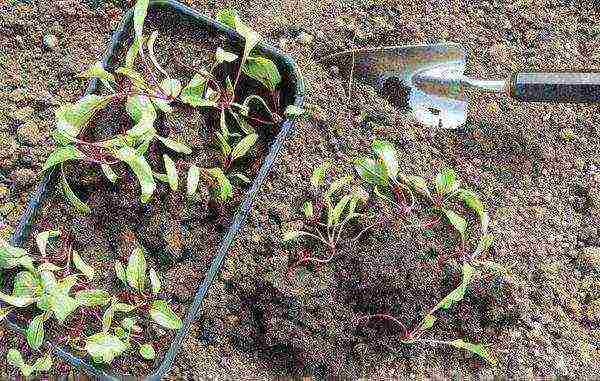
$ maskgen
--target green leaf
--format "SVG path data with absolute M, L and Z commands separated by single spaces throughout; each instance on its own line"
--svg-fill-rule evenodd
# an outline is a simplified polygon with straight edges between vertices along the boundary
M 158 36 L 158 31 L 153 31 L 148 39 L 147 44 L 147 48 L 150 59 L 153 64 L 158 71 L 161 72 L 164 76 L 168 77 L 168 74 L 157 61 L 154 51 L 154 44 Z
M 258 138 L 258 134 L 252 134 L 245 137 L 235 146 L 231 152 L 232 161 L 236 160 L 243 157 L 256 142 Z
M 135 5 L 133 18 L 135 35 L 137 40 L 141 42 L 142 38 L 143 26 L 147 13 L 149 2 L 149 0 L 137 0 Z
M 77 195 L 73 191 L 69 185 L 67 181 L 65 176 L 64 171 L 61 166 L 61 173 L 60 184 L 59 184 L 64 196 L 69 203 L 80 213 L 84 215 L 90 214 L 91 210 L 88 205 L 81 201 Z
M 83 290 L 76 293 L 75 298 L 79 305 L 88 307 L 103 306 L 109 304 L 111 301 L 111 295 L 107 291 L 95 289 L 96 290 Z
M 494 236 L 491 234 L 486 234 L 481 237 L 481 238 L 478 244 L 477 250 L 477 254 L 484 252 L 490 248 L 493 244 L 494 240 Z
M 128 331 L 132 331 L 135 325 L 135 319 L 130 317 L 126 317 L 128 318 L 124 318 L 121 323 L 122 327 Z
M 146 81 L 143 75 L 130 67 L 120 67 L 115 70 L 115 74 L 119 74 L 125 77 L 130 81 L 134 88 L 140 89 L 144 91 L 149 93 L 153 93 L 154 91 Z
M 33 272 L 34 270 L 33 263 L 33 259 L 27 255 L 27 252 L 21 248 L 14 247 L 9 244 L 0 237 L 0 269 L 9 269 L 21 266 Z
M 239 17 L 236 11 L 235 10 L 226 8 L 227 9 L 222 9 L 217 12 L 216 19 L 220 22 L 230 27 L 231 28 L 235 29 L 236 21 Z
M 198 188 L 200 177 L 200 170 L 196 165 L 192 164 L 189 169 L 188 171 L 187 178 L 187 196 L 191 196 L 196 193 L 196 192 Z
M 212 168 L 205 171 L 211 176 L 211 177 L 215 179 L 218 185 L 218 197 L 221 201 L 225 201 L 231 198 L 233 194 L 233 189 L 231 184 L 223 172 L 220 168 Z
M 86 339 L 86 344 L 85 349 L 94 359 L 100 359 L 105 363 L 109 364 L 113 361 L 115 357 L 119 356 L 127 350 L 128 346 L 117 337 L 104 332 L 102 332 L 91 336 Z
M 48 262 L 44 262 L 38 266 L 38 272 L 47 271 L 54 272 L 62 270 L 62 268 L 53 264 L 53 263 Z
M 436 317 L 430 314 L 428 316 L 427 314 L 421 323 L 421 324 L 419 328 L 420 331 L 424 331 L 429 329 L 432 328 L 435 323 L 437 319 Z
M 170 78 L 165 78 L 161 83 L 160 85 L 161 89 L 166 96 L 175 98 L 179 96 L 181 92 L 182 88 L 182 85 L 180 81 L 176 79 Z
M 7 353 L 7 363 L 19 369 L 24 377 L 29 377 L 34 371 L 32 367 L 25 363 L 20 352 L 15 349 L 10 349 Z
M 160 135 L 156 135 L 156 139 L 157 138 L 168 148 L 174 151 L 179 153 L 188 154 L 188 155 L 192 153 L 192 151 L 190 148 L 183 144 L 168 138 L 159 136 Z
M 245 63 L 242 67 L 242 72 L 249 77 L 259 82 L 271 91 L 274 91 L 281 82 L 281 76 L 277 67 L 274 62 L 269 59 L 262 57 L 248 57 Z
M 45 231 L 36 235 L 36 242 L 38 249 L 42 256 L 42 257 L 46 257 L 46 251 L 47 245 L 50 239 L 52 238 L 56 238 L 60 236 L 60 231 Z
M 161 300 L 157 300 L 153 302 L 153 303 L 149 312 L 150 315 L 153 320 L 165 328 L 170 329 L 177 330 L 181 328 L 182 324 L 181 320 L 172 310 L 169 305 L 165 301 Z
M 333 210 L 331 214 L 331 219 L 332 220 L 328 221 L 328 225 L 331 226 L 337 225 L 340 221 L 341 216 L 343 213 L 346 207 L 352 198 L 352 196 L 350 195 L 345 195 L 337 204 Z
M 313 205 L 311 201 L 306 201 L 303 205 L 303 210 L 304 214 L 307 219 L 312 219 L 314 216 L 314 209 Z
M 295 240 L 302 236 L 308 235 L 308 233 L 303 231 L 288 231 L 290 232 L 285 232 L 283 235 L 282 242 L 286 242 Z
M 247 184 L 251 184 L 252 182 L 248 177 L 241 173 L 234 173 L 232 176 L 232 177 L 237 178 L 243 182 L 243 183 Z
M 37 359 L 33 365 L 33 371 L 36 372 L 46 372 L 50 371 L 53 365 L 53 361 L 49 354 L 45 354 L 45 355 Z
M 451 210 L 444 209 L 444 213 L 447 218 L 452 225 L 460 234 L 461 238 L 464 242 L 465 238 L 466 240 L 467 221 L 462 217 L 456 213 Z
M 233 62 L 239 58 L 236 54 L 228 52 L 219 47 L 216 51 L 215 55 L 215 59 L 218 64 L 220 64 L 224 62 L 228 62 L 229 63 Z
M 141 144 L 137 147 L 135 151 L 136 155 L 140 156 L 144 156 L 148 150 L 149 147 L 155 137 L 157 136 L 154 130 L 154 128 L 153 128 L 136 140 L 141 141 Z
M 142 357 L 147 360 L 153 360 L 156 356 L 155 350 L 154 349 L 152 345 L 147 343 L 140 346 L 139 352 Z
M 54 314 L 54 315 L 59 322 L 64 322 L 70 314 L 74 312 L 79 306 L 78 302 L 73 298 L 68 295 L 68 291 L 64 293 L 64 290 L 59 287 L 57 287 L 49 293 L 49 297 L 48 302 L 49 308 Z
M 449 168 L 444 168 L 436 177 L 435 181 L 436 189 L 437 193 L 443 196 L 450 194 L 454 192 L 459 188 L 460 184 L 457 178 L 455 171 Z
M 177 191 L 179 182 L 178 177 L 177 169 L 174 162 L 173 161 L 167 154 L 163 154 L 163 158 L 165 165 L 168 182 L 170 186 L 170 187 L 173 191 Z
M 110 83 L 114 83 L 115 79 L 114 75 L 106 71 L 103 66 L 101 61 L 97 61 L 85 71 L 76 75 L 80 78 L 97 78 L 101 80 L 108 88 L 112 90 Z
M 85 96 L 73 104 L 65 104 L 55 111 L 56 131 L 53 135 L 58 144 L 63 145 L 69 143 L 80 134 L 82 127 L 88 123 L 97 111 L 107 106 L 114 96 L 99 96 L 94 94 Z
M 79 255 L 77 251 L 73 251 L 72 256 L 72 260 L 75 267 L 78 270 L 90 281 L 93 281 L 95 275 L 95 271 L 94 270 L 91 266 L 87 265 Z
M 344 176 L 332 182 L 329 187 L 325 194 L 325 197 L 328 197 L 336 193 L 336 192 L 350 184 L 352 177 L 348 176 Z
M 105 164 L 101 164 L 101 168 L 103 172 L 106 177 L 110 182 L 114 183 L 118 180 L 118 176 L 117 175 L 110 166 L 111 165 Z
M 143 37 L 140 41 L 140 39 L 134 39 L 134 40 L 128 50 L 126 55 L 125 62 L 125 67 L 131 69 L 133 69 L 135 62 L 136 59 L 140 51 L 140 47 L 143 46 L 144 41 Z
M 273 114 L 267 103 L 261 96 L 255 95 L 251 95 L 247 97 L 246 98 L 243 103 L 243 107 L 248 109 L 249 110 L 251 109 L 250 105 L 252 104 L 250 103 L 258 104 L 262 110 L 266 112 L 270 117 L 272 120 L 276 120 L 277 116 Z M 260 110 L 256 110 L 255 112 L 260 112 Z
M 407 181 L 409 184 L 416 192 L 421 194 L 425 196 L 430 199 L 431 199 L 431 195 L 426 181 L 424 178 L 417 176 L 408 176 Z
M 114 309 L 114 304 L 111 304 L 105 311 L 102 317 L 102 332 L 107 332 L 109 331 L 113 321 L 115 312 Z
M 7 318 L 8 314 L 13 310 L 9 307 L 5 308 L 1 308 L 0 306 L 0 323 L 4 321 Z
M 294 105 L 288 105 L 285 110 L 284 115 L 289 118 L 292 119 L 302 116 L 306 111 L 302 108 Z
M 462 339 L 457 339 L 448 343 L 457 348 L 464 349 L 476 354 L 494 366 L 497 364 L 497 359 L 486 349 L 484 345 L 480 344 L 474 344 L 467 342 Z
M 440 308 L 444 309 L 448 309 L 454 304 L 462 300 L 463 299 L 468 286 L 474 274 L 475 270 L 472 266 L 464 262 L 462 272 L 462 280 L 460 285 L 438 303 L 431 312 L 432 313 Z
M 127 135 L 137 138 L 141 137 L 151 132 L 155 132 L 154 127 L 154 123 L 157 117 L 156 111 L 152 103 L 148 97 L 144 95 L 136 95 L 127 97 L 126 110 L 136 125 L 127 131 Z
M 33 275 L 30 271 L 21 271 L 15 276 L 13 284 L 13 296 L 18 297 L 33 297 L 41 292 L 41 284 L 37 277 Z
M 141 198 L 141 203 L 147 203 L 155 190 L 155 184 L 152 172 L 152 170 L 144 157 L 137 154 L 136 151 L 129 147 L 123 147 L 116 152 L 116 157 L 121 160 L 127 163 L 137 177 L 140 184 L 142 193 Z
M 44 339 L 45 332 L 44 327 L 44 323 L 47 319 L 46 313 L 43 313 L 34 317 L 30 322 L 26 330 L 26 337 L 28 345 L 32 348 L 36 350 L 40 348 L 43 343 Z
M 45 171 L 55 166 L 63 163 L 70 160 L 80 160 L 85 158 L 84 154 L 79 151 L 76 147 L 72 146 L 62 146 L 56 148 L 50 155 L 47 159 L 41 171 Z
M 235 120 L 237 124 L 242 132 L 247 135 L 254 134 L 256 133 L 255 129 L 248 123 L 245 117 L 247 117 L 247 113 L 243 116 L 241 113 L 239 114 L 236 112 L 230 110 L 230 113 Z
M 143 252 L 140 248 L 135 248 L 129 258 L 126 272 L 129 285 L 134 289 L 140 292 L 144 291 L 146 283 L 146 271 L 147 267 L 145 258 Z
M 160 291 L 161 287 L 161 283 L 157 273 L 156 272 L 152 267 L 149 272 L 149 276 L 151 285 L 152 293 L 157 295 Z
M 360 177 L 366 182 L 374 185 L 387 186 L 389 181 L 388 180 L 388 175 L 385 164 L 381 162 L 377 162 L 370 158 L 360 158 L 355 161 L 355 168 Z
M 397 153 L 393 145 L 386 141 L 379 140 L 375 140 L 372 145 L 373 150 L 380 160 L 385 166 L 387 174 L 391 178 L 396 179 L 398 172 L 399 167 L 397 157 Z
M 180 97 L 181 101 L 194 107 L 217 107 L 217 103 L 213 100 L 205 97 L 206 85 L 207 81 L 205 76 L 201 74 L 195 74 L 194 76 L 186 86 L 181 92 Z
M 127 277 L 126 272 L 121 261 L 117 260 L 114 265 L 115 271 L 117 278 L 123 282 L 123 284 L 127 285 Z
M 485 211 L 483 204 L 476 194 L 471 191 L 463 189 L 459 191 L 459 196 L 467 206 L 475 212 L 478 216 L 482 216 Z

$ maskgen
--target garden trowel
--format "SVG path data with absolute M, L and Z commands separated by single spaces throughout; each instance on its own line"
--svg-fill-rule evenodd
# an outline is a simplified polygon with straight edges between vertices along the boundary
M 428 45 L 400 46 L 352 50 L 325 56 L 320 62 L 337 65 L 344 68 L 351 68 L 354 76 L 381 90 L 391 78 L 397 79 L 408 91 L 408 104 L 418 121 L 428 126 L 452 129 L 465 124 L 468 105 L 468 97 L 477 92 L 484 92 L 504 94 L 518 101 L 527 102 L 589 103 L 600 102 L 600 72 L 521 72 L 512 74 L 509 79 L 495 80 L 483 80 L 466 77 L 464 73 L 466 66 L 466 51 L 460 44 L 450 43 Z

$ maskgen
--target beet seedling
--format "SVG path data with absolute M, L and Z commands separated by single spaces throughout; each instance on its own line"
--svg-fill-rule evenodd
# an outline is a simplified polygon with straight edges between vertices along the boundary
M 307 253 L 301 257 L 295 266 L 311 262 L 321 264 L 330 262 L 334 257 L 340 243 L 356 241 L 367 231 L 375 225 L 370 225 L 359 232 L 356 236 L 350 238 L 343 236 L 349 223 L 354 222 L 358 219 L 365 218 L 365 214 L 357 213 L 357 208 L 368 200 L 368 195 L 362 189 L 356 189 L 340 197 L 335 196 L 351 183 L 351 176 L 341 177 L 330 183 L 329 187 L 325 190 L 324 186 L 327 171 L 332 164 L 325 163 L 314 169 L 311 179 L 311 184 L 314 197 L 303 204 L 303 212 L 308 230 L 287 231 L 283 236 L 283 242 L 293 241 L 301 237 L 308 237 L 321 243 L 327 248 L 328 256 L 324 258 L 320 258 Z
M 39 255 L 28 255 L 25 250 L 10 246 L 6 241 L 0 241 L 0 270 L 20 270 L 12 280 L 13 290 L 11 294 L 0 292 L 0 301 L 11 307 L 0 307 L 1 320 L 13 313 L 18 320 L 25 320 L 19 313 L 24 309 L 34 307 L 36 312 L 28 322 L 25 334 L 28 345 L 32 350 L 41 352 L 46 334 L 45 327 L 51 319 L 56 320 L 66 330 L 59 342 L 77 350 L 84 350 L 97 362 L 109 363 L 116 357 L 124 354 L 136 344 L 141 357 L 152 360 L 154 351 L 151 343 L 142 343 L 141 328 L 134 323 L 145 316 L 165 328 L 178 330 L 183 324 L 166 301 L 155 298 L 160 292 L 160 281 L 155 269 L 148 269 L 141 249 L 135 249 L 129 258 L 126 269 L 120 262 L 116 262 L 117 275 L 128 289 L 120 295 L 112 295 L 108 292 L 94 287 L 96 273 L 72 247 L 67 238 L 65 244 L 49 250 L 48 244 L 57 240 L 62 234 L 58 231 L 46 231 L 37 235 L 36 239 Z M 25 364 L 18 349 L 9 353 L 9 363 L 19 368 L 24 376 L 49 370 L 52 365 L 48 352 L 32 365 Z M 127 315 L 116 328 L 112 323 L 117 313 Z M 103 326 L 101 332 L 89 335 L 96 324 Z M 102 307 L 106 307 L 104 314 L 100 314 Z M 60 252 L 50 254 L 54 249 Z
M 428 312 L 422 320 L 415 326 L 410 329 L 399 320 L 390 315 L 384 314 L 367 315 L 357 320 L 360 322 L 368 321 L 374 319 L 382 319 L 394 322 L 402 329 L 402 334 L 401 341 L 405 344 L 410 344 L 423 343 L 437 345 L 447 345 L 466 350 L 476 354 L 494 366 L 497 362 L 496 357 L 486 349 L 485 345 L 471 343 L 463 339 L 447 340 L 442 340 L 427 338 L 424 336 L 435 324 L 437 320 L 435 313 L 440 310 L 447 310 L 463 299 L 470 282 L 475 273 L 475 269 L 467 263 L 464 263 L 462 270 L 462 280 L 459 286 L 451 292 L 433 307 Z
M 473 264 L 493 264 L 481 261 L 477 258 L 490 247 L 493 241 L 493 236 L 488 233 L 489 216 L 478 196 L 470 190 L 461 188 L 460 180 L 452 169 L 446 168 L 436 175 L 432 192 L 425 179 L 419 176 L 407 175 L 400 172 L 397 157 L 397 152 L 391 143 L 379 140 L 374 140 L 372 148 L 377 158 L 360 158 L 355 161 L 355 169 L 364 182 L 374 185 L 374 192 L 383 202 L 393 206 L 399 218 L 403 219 L 413 212 L 418 200 L 415 194 L 419 195 L 428 204 L 432 218 L 406 227 L 415 227 L 428 229 L 446 220 L 460 236 L 460 247 L 457 255 Z M 467 220 L 453 209 L 452 201 L 461 199 L 466 206 L 478 216 L 480 223 L 481 238 L 475 251 L 471 255 L 466 255 L 467 227 Z
M 171 76 L 158 62 L 153 49 L 159 34 L 155 31 L 146 38 L 143 34 L 143 26 L 148 7 L 148 0 L 138 0 L 135 5 L 133 18 L 135 38 L 126 55 L 124 65 L 109 73 L 99 61 L 80 74 L 80 78 L 95 78 L 103 84 L 107 95 L 87 95 L 74 103 L 61 106 L 55 113 L 56 127 L 51 134 L 58 147 L 51 153 L 43 167 L 44 172 L 57 167 L 60 172 L 60 186 L 67 200 L 81 213 L 86 214 L 92 211 L 72 190 L 65 175 L 65 164 L 70 161 L 80 161 L 99 166 L 109 181 L 117 182 L 119 178 L 111 166 L 124 162 L 132 171 L 140 184 L 141 193 L 140 202 L 147 203 L 156 189 L 155 179 L 168 183 L 173 192 L 178 189 L 177 166 L 169 155 L 163 155 L 165 174 L 154 171 L 146 159 L 147 152 L 154 149 L 154 144 L 158 141 L 175 154 L 188 155 L 193 152 L 189 147 L 171 138 L 158 135 L 154 125 L 160 113 L 171 113 L 184 106 L 217 110 L 220 114 L 220 127 L 216 135 L 219 147 L 223 155 L 223 168 L 195 169 L 189 163 L 181 166 L 189 168 L 188 179 L 188 193 L 198 184 L 195 174 L 199 173 L 223 202 L 231 196 L 229 180 L 225 181 L 227 173 L 234 162 L 247 154 L 259 137 L 250 123 L 273 124 L 283 120 L 279 114 L 279 87 L 281 79 L 277 66 L 270 60 L 252 52 L 259 40 L 259 35 L 242 22 L 234 11 L 226 10 L 219 12 L 218 19 L 235 29 L 246 39 L 242 58 L 218 48 L 215 54 L 215 63 L 208 69 L 200 68 L 186 86 Z M 107 140 L 94 142 L 85 139 L 85 130 L 99 111 L 114 103 L 123 104 L 133 124 L 131 128 L 123 127 L 120 133 Z M 249 95 L 241 104 L 236 94 L 241 74 L 258 81 L 269 91 L 271 105 L 258 95 Z M 234 83 L 228 76 L 222 85 L 213 73 L 219 65 L 235 63 L 239 65 Z M 271 120 L 264 120 L 250 113 L 251 105 L 256 110 L 258 104 L 269 116 Z M 290 117 L 298 115 L 303 111 L 293 105 L 286 108 L 286 114 Z M 240 132 L 232 132 L 228 125 L 227 116 L 235 120 Z M 136 61 L 141 62 L 141 70 L 136 69 Z M 244 175 L 235 175 L 244 180 Z

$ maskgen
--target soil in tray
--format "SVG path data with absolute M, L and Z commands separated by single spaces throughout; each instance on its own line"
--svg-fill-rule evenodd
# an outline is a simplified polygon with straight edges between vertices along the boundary
M 198 193 L 192 197 L 185 196 L 186 173 L 191 163 L 203 168 L 222 167 L 222 157 L 214 141 L 214 130 L 218 123 L 218 115 L 202 110 L 181 106 L 174 113 L 161 116 L 155 124 L 158 134 L 183 143 L 192 149 L 192 155 L 177 154 L 158 143 L 153 143 L 146 158 L 155 172 L 164 173 L 163 153 L 167 153 L 174 161 L 179 171 L 179 190 L 173 193 L 167 184 L 156 180 L 157 188 L 149 203 L 143 205 L 139 200 L 140 192 L 139 183 L 124 163 L 113 166 L 119 178 L 115 185 L 107 180 L 98 166 L 77 163 L 65 165 L 65 174 L 71 187 L 93 212 L 86 216 L 79 215 L 65 200 L 58 186 L 53 190 L 39 212 L 27 245 L 31 252 L 35 252 L 34 235 L 44 230 L 60 229 L 83 259 L 96 270 L 97 278 L 93 287 L 104 289 L 118 296 L 122 289 L 114 270 L 115 259 L 125 263 L 134 248 L 140 246 L 144 248 L 149 267 L 156 269 L 163 285 L 159 298 L 169 301 L 177 314 L 183 318 L 208 267 L 249 185 L 231 178 L 234 189 L 233 198 L 223 203 L 216 201 L 201 184 Z M 172 11 L 150 9 L 145 26 L 146 34 L 158 29 L 160 35 L 154 48 L 159 61 L 172 77 L 180 80 L 185 85 L 197 70 L 212 60 L 216 48 L 223 45 L 223 38 L 201 31 Z M 151 342 L 157 352 L 156 363 L 143 360 L 137 353 L 115 359 L 110 373 L 139 375 L 146 374 L 161 360 L 175 333 L 161 328 L 141 313 L 137 324 L 144 330 L 139 343 Z M 133 127 L 122 103 L 115 103 L 98 113 L 84 134 L 85 141 L 100 141 Z M 232 166 L 226 173 L 240 172 L 253 179 L 261 165 L 267 149 L 279 127 L 275 125 L 253 125 L 260 136 L 257 143 L 246 157 Z M 62 326 L 50 323 L 48 339 L 63 344 L 68 329 L 79 329 L 84 323 L 87 328 L 80 333 L 84 336 L 100 332 L 103 309 L 97 308 L 93 313 L 84 316 L 77 312 Z M 254 84 L 242 79 L 239 92 L 242 97 Z M 115 57 L 123 57 L 129 45 L 129 39 Z M 73 353 L 85 357 L 85 353 L 71 349 Z M 50 251 L 58 252 L 62 248 L 56 247 Z

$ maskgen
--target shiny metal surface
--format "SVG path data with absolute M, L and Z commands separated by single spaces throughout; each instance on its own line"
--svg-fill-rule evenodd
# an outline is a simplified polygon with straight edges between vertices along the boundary
M 325 57 L 322 61 L 346 67 L 354 62 L 354 76 L 381 90 L 387 81 L 393 78 L 398 78 L 404 86 L 410 88 L 408 103 L 416 119 L 425 125 L 432 127 L 454 129 L 465 123 L 468 107 L 468 91 L 493 92 L 507 92 L 507 81 L 489 81 L 469 78 L 464 75 L 466 64 L 466 52 L 460 44 L 449 43 L 428 45 L 397 46 L 369 49 L 362 49 L 344 52 Z

